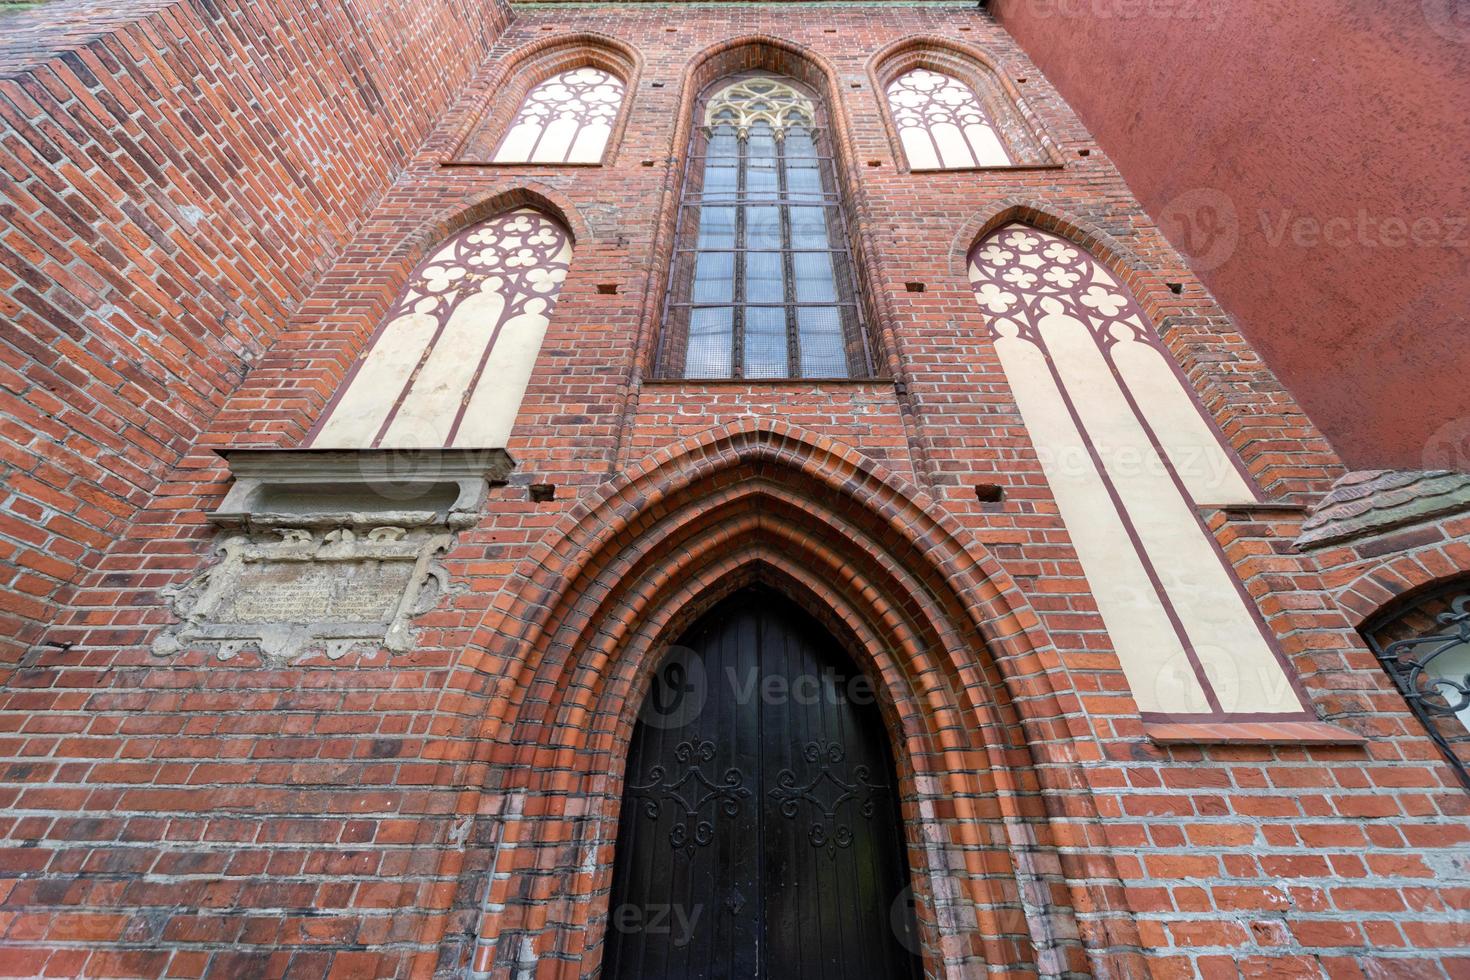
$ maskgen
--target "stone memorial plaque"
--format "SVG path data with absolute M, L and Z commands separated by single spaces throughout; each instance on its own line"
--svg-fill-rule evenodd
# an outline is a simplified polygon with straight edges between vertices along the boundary
M 353 622 L 390 622 L 400 599 L 408 588 L 414 569 L 408 562 L 337 562 L 326 564 L 263 561 L 245 565 L 235 591 L 221 602 L 215 616 L 220 623 L 348 621 Z
M 433 605 L 448 588 L 448 577 L 435 558 L 451 545 L 452 535 L 425 528 L 376 527 L 365 532 L 344 526 L 323 533 L 309 529 L 287 528 L 230 537 L 219 546 L 220 561 L 180 589 L 165 590 L 182 622 L 164 632 L 154 644 L 154 653 L 167 656 L 190 646 L 211 646 L 222 661 L 252 647 L 270 663 L 288 662 L 317 649 L 336 660 L 355 647 L 385 647 L 398 653 L 411 647 L 410 619 Z

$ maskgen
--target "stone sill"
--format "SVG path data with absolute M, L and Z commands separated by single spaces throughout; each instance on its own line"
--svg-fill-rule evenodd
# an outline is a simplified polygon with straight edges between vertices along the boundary
M 1234 520 L 1282 517 L 1305 517 L 1312 511 L 1309 505 L 1288 501 L 1254 501 L 1252 502 L 1218 503 L 1198 504 L 1199 511 L 1222 511 L 1228 519 Z
M 1145 733 L 1154 743 L 1162 745 L 1324 745 L 1357 746 L 1367 743 L 1364 737 L 1325 722 L 1285 718 L 1281 720 L 1240 722 L 1192 720 L 1173 722 L 1144 722 Z
M 950 173 L 966 174 L 994 172 L 998 173 L 1015 172 L 1064 170 L 1067 165 L 1063 162 L 1033 162 L 1015 164 L 957 167 L 915 168 L 904 169 L 899 172 L 919 176 L 927 176 Z
M 465 159 L 441 159 L 437 164 L 443 168 L 475 167 L 480 168 L 513 168 L 518 169 L 539 168 L 551 171 L 559 171 L 570 168 L 579 169 L 595 169 L 604 166 L 603 161 L 591 162 L 572 162 L 554 163 L 534 161 L 500 161 Z
M 805 388 L 820 386 L 882 386 L 891 387 L 895 385 L 895 379 L 887 377 L 846 378 L 842 377 L 754 378 L 659 378 L 646 378 L 641 381 L 642 386 L 657 387 L 749 387 L 772 388 L 799 386 Z

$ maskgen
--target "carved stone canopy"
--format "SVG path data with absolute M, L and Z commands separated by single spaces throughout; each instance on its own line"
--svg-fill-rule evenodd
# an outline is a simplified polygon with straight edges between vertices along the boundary
M 475 523 L 490 483 L 504 483 L 515 463 L 503 448 L 489 449 L 355 450 L 327 450 L 227 449 L 218 451 L 229 465 L 236 481 L 218 508 L 207 516 L 212 522 L 227 527 L 423 526 L 436 524 L 455 529 Z
M 513 462 L 504 450 L 222 450 L 237 480 L 210 520 L 232 531 L 216 545 L 217 560 L 183 585 L 163 590 L 179 620 L 161 633 L 152 645 L 155 656 L 172 656 L 192 647 L 204 647 L 226 661 L 251 648 L 268 664 L 287 664 L 318 650 L 335 661 L 357 647 L 403 652 L 413 649 L 412 618 L 432 608 L 453 586 L 439 558 L 453 546 L 455 529 L 471 525 L 478 517 L 490 483 L 505 481 Z

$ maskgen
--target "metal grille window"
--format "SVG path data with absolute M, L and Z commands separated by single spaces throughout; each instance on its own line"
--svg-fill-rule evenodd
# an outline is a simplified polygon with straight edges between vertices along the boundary
M 830 378 L 871 375 L 872 362 L 856 294 L 847 232 L 818 101 L 789 79 L 762 73 L 750 73 L 718 81 L 701 97 L 685 173 L 660 363 L 664 375 L 692 378 Z
M 1364 631 L 1368 642 L 1411 708 L 1454 768 L 1463 785 L 1470 790 L 1470 583 L 1461 583 L 1456 587 L 1425 599 L 1408 610 L 1372 624 Z

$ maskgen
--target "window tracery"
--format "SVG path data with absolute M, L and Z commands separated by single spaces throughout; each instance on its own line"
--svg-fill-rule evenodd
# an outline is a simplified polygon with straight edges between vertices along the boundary
M 747 138 L 752 125 L 766 123 L 780 139 L 791 126 L 814 126 L 815 110 L 811 101 L 795 89 L 777 79 L 760 76 L 735 82 L 726 86 L 710 99 L 704 117 L 704 125 L 709 128 L 727 125 L 735 126 L 737 138 Z
M 890 112 L 911 169 L 947 169 L 1012 165 L 1014 161 L 998 131 L 972 89 L 955 78 L 923 68 L 915 68 L 892 80 L 887 90 Z
M 590 66 L 584 66 L 558 75 L 531 88 L 493 157 L 495 163 L 600 163 L 625 94 L 625 84 L 612 73 Z

